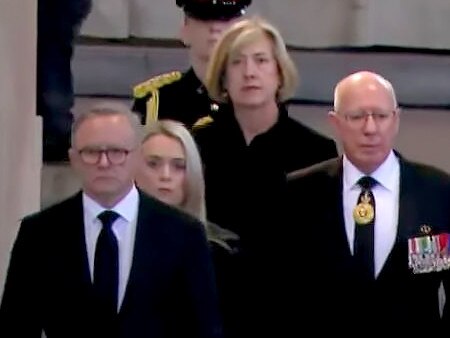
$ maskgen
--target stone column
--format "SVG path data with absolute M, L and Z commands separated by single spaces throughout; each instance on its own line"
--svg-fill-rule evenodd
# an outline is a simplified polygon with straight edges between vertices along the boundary
M 16 235 L 20 219 L 25 215 L 39 209 L 40 199 L 41 150 L 41 126 L 40 119 L 35 115 L 36 63 L 36 40 L 37 0 L 2 0 L 0 5 L 0 151 L 0 294 L 2 293 L 11 247 Z

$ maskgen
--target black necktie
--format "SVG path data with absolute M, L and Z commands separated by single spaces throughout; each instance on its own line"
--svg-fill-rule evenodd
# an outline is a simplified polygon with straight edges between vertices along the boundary
M 118 249 L 117 240 L 112 230 L 112 224 L 119 216 L 115 211 L 107 210 L 98 215 L 98 216 L 103 226 L 98 238 L 97 241 L 95 253 L 94 270 L 94 290 L 99 304 L 100 310 L 104 312 L 105 315 L 114 317 L 117 312 L 118 286 L 118 269 L 119 265 L 118 260 Z
M 358 184 L 362 189 L 358 199 L 357 206 L 354 213 L 355 224 L 354 255 L 357 269 L 364 281 L 369 281 L 374 280 L 375 275 L 374 262 L 374 234 L 375 212 L 375 200 L 372 191 L 372 187 L 377 184 L 376 180 L 369 176 L 363 176 L 358 182 Z

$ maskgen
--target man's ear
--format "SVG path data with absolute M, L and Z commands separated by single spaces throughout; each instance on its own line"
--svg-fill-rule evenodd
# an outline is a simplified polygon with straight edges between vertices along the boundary
M 327 118 L 328 122 L 331 126 L 333 131 L 334 131 L 335 135 L 338 135 L 338 130 L 339 130 L 338 126 L 339 122 L 339 117 L 338 117 L 336 112 L 332 110 L 331 109 L 328 113 Z
M 397 135 L 399 131 L 400 119 L 401 110 L 400 108 L 396 108 L 395 111 L 395 115 L 394 117 L 395 121 L 395 125 L 396 131 L 395 132 Z
M 75 155 L 75 151 L 72 147 L 68 149 L 68 152 L 69 160 L 72 166 L 75 166 L 76 164 Z
M 189 29 L 189 20 L 185 15 L 183 18 L 183 22 L 180 28 L 180 38 L 183 43 L 186 47 L 188 47 L 190 46 Z
M 328 119 L 328 120 L 330 124 L 335 123 L 335 119 L 337 118 L 336 116 L 336 112 L 334 110 L 330 110 L 327 115 Z

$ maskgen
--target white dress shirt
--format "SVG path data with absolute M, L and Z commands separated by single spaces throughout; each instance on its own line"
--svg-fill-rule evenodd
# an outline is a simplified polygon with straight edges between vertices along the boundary
M 397 233 L 399 202 L 400 166 L 399 161 L 392 150 L 386 159 L 370 176 L 378 182 L 372 189 L 375 200 L 374 248 L 374 260 L 375 274 L 377 277 L 393 247 Z M 357 203 L 361 188 L 357 183 L 360 178 L 366 175 L 354 166 L 344 154 L 343 161 L 343 204 L 345 220 L 345 225 L 348 242 L 350 249 L 353 255 L 354 238 L 355 234 L 355 222 L 353 216 L 353 210 Z
M 84 225 L 86 245 L 88 257 L 91 280 L 93 282 L 96 243 L 102 227 L 101 221 L 96 217 L 105 210 L 113 210 L 121 216 L 112 224 L 112 229 L 118 241 L 119 271 L 118 310 L 119 310 L 124 297 L 132 262 L 137 220 L 139 200 L 139 193 L 134 185 L 129 192 L 120 202 L 110 209 L 106 209 L 84 193 L 82 197 L 84 216 Z

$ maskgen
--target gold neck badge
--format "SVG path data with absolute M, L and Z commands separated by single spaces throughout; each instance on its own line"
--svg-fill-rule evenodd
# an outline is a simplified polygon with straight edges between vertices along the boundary
M 357 204 L 353 211 L 353 215 L 355 222 L 359 225 L 364 225 L 368 224 L 373 221 L 374 217 L 374 209 L 372 205 L 370 203 L 371 199 L 367 190 L 361 198 L 361 202 Z

